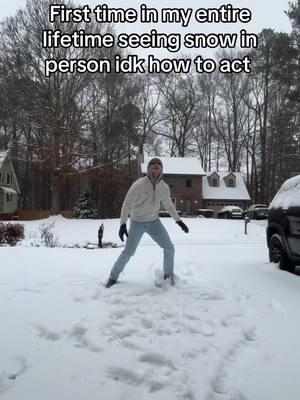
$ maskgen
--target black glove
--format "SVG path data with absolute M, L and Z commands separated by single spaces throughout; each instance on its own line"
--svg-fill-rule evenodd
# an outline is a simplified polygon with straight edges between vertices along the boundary
M 176 221 L 176 222 L 186 234 L 187 232 L 188 234 L 189 230 L 188 228 L 182 220 L 178 220 L 180 221 Z
M 128 238 L 128 235 L 127 228 L 125 223 L 123 223 L 120 227 L 119 232 L 119 236 L 122 242 L 124 241 L 124 233 Z

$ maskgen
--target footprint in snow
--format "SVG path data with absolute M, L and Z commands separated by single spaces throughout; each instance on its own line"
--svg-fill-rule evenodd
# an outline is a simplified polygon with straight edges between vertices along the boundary
M 132 371 L 128 369 L 120 367 L 111 367 L 106 370 L 106 372 L 107 376 L 112 379 L 116 381 L 120 381 L 129 384 L 129 385 L 138 386 L 142 385 L 145 381 L 145 379 L 144 375 L 139 374 Z
M 66 335 L 70 338 L 75 338 L 75 347 L 79 348 L 83 348 L 88 350 L 92 352 L 100 352 L 104 350 L 87 337 L 88 329 L 80 323 L 73 325 L 70 331 L 65 331 L 61 333 L 50 330 L 43 326 L 39 324 L 32 324 L 32 330 L 36 333 L 38 337 L 43 338 L 49 341 L 55 342 L 61 339 Z
M 129 312 L 128 309 L 118 309 L 114 310 L 111 314 L 111 318 L 116 319 L 121 319 L 127 317 Z
M 153 378 L 147 374 L 136 373 L 126 368 L 122 367 L 111 367 L 106 370 L 107 376 L 115 381 L 119 381 L 127 384 L 133 386 L 144 386 L 148 387 L 149 393 L 157 392 L 163 389 L 169 385 L 168 381 L 162 378 L 158 379 L 157 377 Z
M 13 357 L 5 361 L 4 361 L 2 370 L 0 373 L 0 394 L 2 394 L 6 392 L 11 388 L 18 377 L 24 373 L 28 367 L 26 363 L 26 359 L 24 357 L 18 356 L 17 357 Z
M 243 328 L 242 332 L 244 336 L 245 340 L 249 341 L 250 342 L 256 341 L 257 337 L 256 331 L 256 327 L 254 326 L 249 326 L 251 327 Z
M 145 353 L 139 356 L 138 359 L 141 362 L 151 364 L 157 366 L 166 366 L 171 369 L 174 370 L 176 370 L 176 368 L 172 360 L 168 359 L 162 355 L 158 353 L 152 352 L 145 352 Z
M 126 327 L 115 325 L 113 326 L 111 326 L 109 330 L 106 332 L 104 333 L 108 336 L 111 337 L 112 340 L 121 339 L 122 339 L 133 336 L 133 335 L 140 336 L 141 336 L 140 331 L 133 327 L 128 326 Z
M 34 332 L 40 337 L 50 341 L 56 341 L 60 339 L 62 335 L 59 333 L 48 329 L 42 325 L 38 324 L 33 324 L 32 327 Z
M 96 344 L 90 339 L 89 339 L 87 335 L 88 331 L 88 328 L 81 323 L 78 323 L 74 325 L 70 331 L 68 336 L 75 339 L 75 347 L 82 349 L 86 349 L 92 352 L 101 352 L 104 350 Z

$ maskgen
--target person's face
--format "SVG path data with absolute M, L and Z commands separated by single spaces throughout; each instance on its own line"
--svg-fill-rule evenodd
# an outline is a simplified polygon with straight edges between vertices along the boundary
M 162 170 L 161 165 L 157 162 L 153 162 L 155 163 L 151 163 L 151 167 L 150 168 L 151 172 L 155 178 L 159 176 Z

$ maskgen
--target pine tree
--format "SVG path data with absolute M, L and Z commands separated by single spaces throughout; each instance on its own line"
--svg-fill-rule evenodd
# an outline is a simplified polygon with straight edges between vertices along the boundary
M 293 43 L 293 46 L 296 52 L 294 59 L 294 63 L 295 71 L 292 77 L 294 85 L 294 88 L 292 100 L 293 100 L 299 104 L 300 102 L 300 83 L 299 85 L 300 71 L 299 65 L 300 59 L 300 2 L 299 0 L 296 2 L 289 2 L 289 10 L 285 12 L 288 16 L 291 22 L 293 30 L 290 36 Z
M 92 198 L 91 192 L 89 190 L 85 190 L 82 194 L 77 201 L 75 206 L 73 210 L 73 217 L 77 219 L 96 219 L 98 216 L 98 211 L 96 207 L 96 205 Z

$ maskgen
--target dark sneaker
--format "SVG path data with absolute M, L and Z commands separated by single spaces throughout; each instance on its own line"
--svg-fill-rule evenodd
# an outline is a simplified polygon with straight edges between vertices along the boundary
M 164 280 L 167 280 L 168 279 L 171 285 L 174 286 L 175 283 L 174 274 L 164 274 Z
M 112 279 L 108 279 L 107 283 L 106 284 L 106 288 L 109 288 L 115 284 L 116 284 L 117 281 Z

